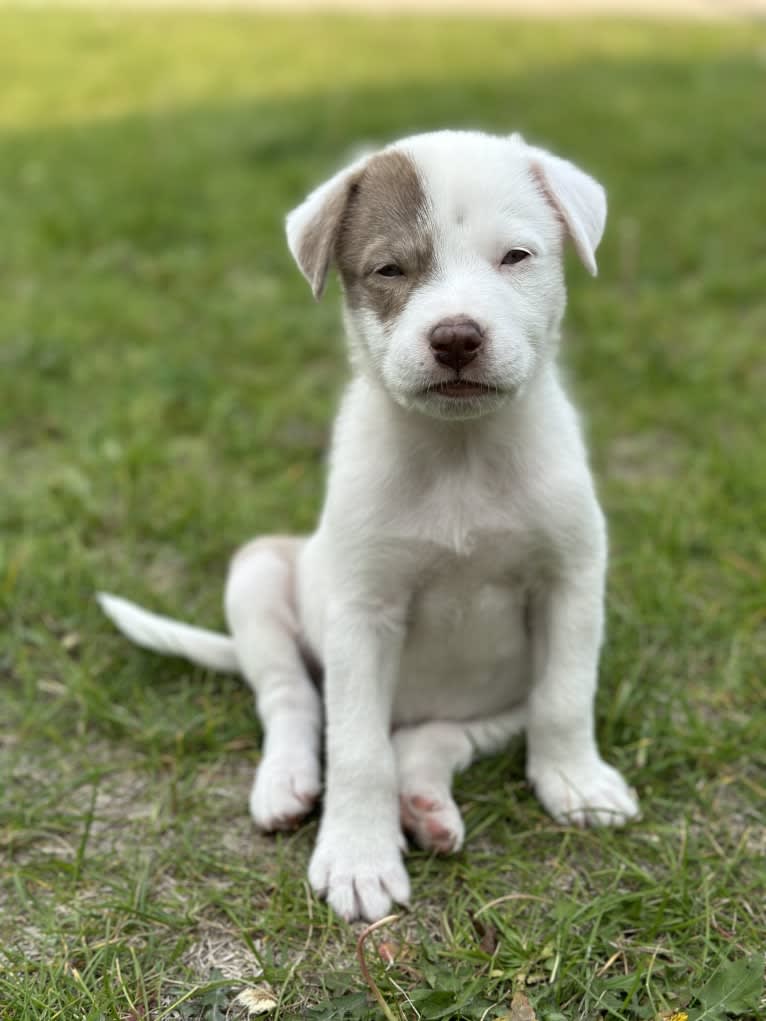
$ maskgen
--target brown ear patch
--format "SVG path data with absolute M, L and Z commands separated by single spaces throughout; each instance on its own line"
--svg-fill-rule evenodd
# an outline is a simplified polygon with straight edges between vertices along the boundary
M 315 218 L 309 223 L 302 236 L 296 259 L 310 281 L 314 296 L 318 299 L 323 292 L 331 259 L 346 206 L 357 175 L 340 183 L 335 191 L 325 200 Z
M 390 150 L 373 157 L 351 185 L 334 244 L 334 254 L 350 308 L 368 307 L 384 323 L 390 323 L 400 315 L 412 291 L 435 272 L 434 231 L 427 194 L 415 164 L 407 154 L 399 150 Z M 375 271 L 386 265 L 395 265 L 402 271 L 400 276 L 382 276 Z

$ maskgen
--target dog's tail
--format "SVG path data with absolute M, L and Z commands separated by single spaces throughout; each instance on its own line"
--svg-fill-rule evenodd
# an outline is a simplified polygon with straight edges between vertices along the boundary
M 148 611 L 122 598 L 106 593 L 97 593 L 97 599 L 101 608 L 120 631 L 139 646 L 166 655 L 180 656 L 215 671 L 230 673 L 241 673 L 232 638 L 226 635 L 188 625 Z

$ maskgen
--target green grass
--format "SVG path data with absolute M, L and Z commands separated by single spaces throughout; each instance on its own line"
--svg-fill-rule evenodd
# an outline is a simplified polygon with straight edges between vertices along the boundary
M 469 835 L 464 852 L 448 861 L 412 853 L 413 910 L 367 941 L 372 975 L 396 1018 L 492 1018 L 509 1014 L 512 991 L 523 989 L 540 1021 L 653 1018 L 685 1005 L 691 1018 L 764 1018 L 758 1005 L 764 943 L 766 567 L 766 455 L 763 440 L 766 294 L 766 34 L 755 25 L 340 18 L 2 10 L 0 14 L 0 675 L 0 1016 L 4 1020 L 244 1017 L 233 999 L 244 985 L 268 985 L 279 1002 L 271 1017 L 357 1019 L 380 1017 L 355 958 L 356 935 L 308 895 L 304 875 L 317 821 L 276 840 L 254 833 L 245 806 L 259 741 L 248 692 L 237 682 L 142 653 L 117 636 L 93 605 L 93 591 L 104 586 L 197 622 L 219 626 L 221 585 L 229 552 L 255 532 L 310 529 L 321 503 L 328 426 L 344 375 L 336 291 L 315 306 L 282 241 L 282 216 L 358 143 L 443 125 L 517 129 L 582 163 L 608 185 L 612 212 L 595 282 L 573 263 L 565 360 L 586 421 L 612 538 L 608 632 L 597 711 L 601 746 L 640 790 L 645 818 L 624 832 L 576 832 L 552 824 L 524 784 L 521 748 L 478 765 L 457 781 Z M 390 968 L 373 946 L 396 943 Z

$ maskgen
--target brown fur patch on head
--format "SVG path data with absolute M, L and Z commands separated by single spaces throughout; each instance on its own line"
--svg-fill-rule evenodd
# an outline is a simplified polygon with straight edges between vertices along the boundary
M 412 291 L 434 272 L 435 262 L 433 229 L 427 196 L 416 166 L 407 154 L 401 151 L 391 150 L 373 157 L 351 187 L 346 207 L 335 242 L 335 257 L 350 308 L 369 308 L 383 323 L 390 323 L 400 315 Z M 403 273 L 399 276 L 384 276 L 375 271 L 386 265 L 396 265 Z

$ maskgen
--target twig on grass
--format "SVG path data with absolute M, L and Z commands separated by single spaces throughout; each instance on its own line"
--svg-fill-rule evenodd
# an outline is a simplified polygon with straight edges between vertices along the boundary
M 400 914 L 391 914 L 367 926 L 360 934 L 357 941 L 356 952 L 362 974 L 374 997 L 388 1021 L 397 1021 L 370 972 L 367 963 L 364 950 L 365 943 L 371 934 L 386 925 L 399 919 Z

